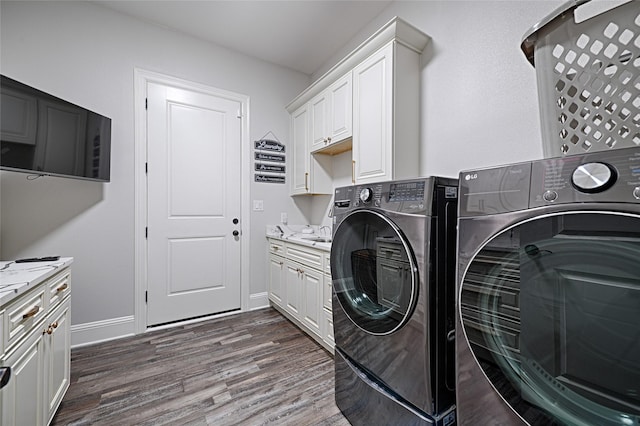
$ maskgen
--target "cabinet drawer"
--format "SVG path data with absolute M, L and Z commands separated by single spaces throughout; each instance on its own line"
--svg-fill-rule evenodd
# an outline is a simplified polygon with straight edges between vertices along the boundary
M 286 257 L 293 260 L 297 261 L 308 266 L 313 267 L 319 270 L 323 270 L 323 252 L 318 250 L 313 249 L 298 245 L 288 244 L 286 246 Z
M 285 254 L 284 244 L 285 243 L 279 240 L 269 239 L 269 253 L 276 254 L 282 256 Z
M 58 275 L 54 277 L 48 285 L 49 297 L 49 305 L 53 310 L 71 291 L 71 285 L 70 270 L 65 270 Z
M 45 305 L 45 288 L 41 287 L 34 291 L 30 292 L 20 298 L 8 306 L 5 313 L 7 320 L 7 332 L 8 337 L 6 350 L 8 349 L 34 327 L 41 319 L 45 317 L 46 312 Z

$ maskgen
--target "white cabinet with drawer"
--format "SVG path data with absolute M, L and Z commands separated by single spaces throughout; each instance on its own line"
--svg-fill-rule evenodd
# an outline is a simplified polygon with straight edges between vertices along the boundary
M 268 258 L 270 274 L 269 279 L 269 299 L 273 307 L 282 313 L 290 320 L 317 341 L 333 354 L 333 330 L 331 317 L 330 294 L 331 288 L 330 277 L 326 274 L 329 252 L 290 241 L 284 241 L 269 237 L 269 249 Z
M 7 426 L 31 425 L 35 426 L 48 425 L 51 421 L 69 386 L 70 380 L 70 307 L 71 282 L 70 271 L 71 257 L 39 267 L 35 265 L 31 268 L 25 266 L 15 271 L 8 270 L 17 284 L 23 276 L 25 285 L 15 284 L 15 297 L 8 293 L 1 294 L 0 318 L 2 322 L 0 366 L 11 368 L 11 376 L 7 385 L 0 390 L 0 424 Z M 3 277 L 3 285 L 11 285 Z

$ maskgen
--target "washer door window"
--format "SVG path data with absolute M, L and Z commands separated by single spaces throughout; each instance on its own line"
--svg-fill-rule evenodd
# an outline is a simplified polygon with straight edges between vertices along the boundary
M 417 270 L 407 242 L 396 225 L 384 216 L 376 212 L 367 210 L 359 210 L 351 213 L 342 221 L 336 230 L 332 244 L 331 257 L 331 265 L 334 291 L 342 308 L 348 317 L 360 328 L 369 333 L 376 335 L 389 334 L 402 327 L 411 315 L 416 300 L 417 282 Z
M 496 389 L 518 414 L 531 424 L 640 425 L 640 217 L 609 213 L 573 213 L 548 216 L 517 225 L 496 236 L 478 252 L 466 270 L 460 290 L 460 309 L 464 331 L 475 357 Z

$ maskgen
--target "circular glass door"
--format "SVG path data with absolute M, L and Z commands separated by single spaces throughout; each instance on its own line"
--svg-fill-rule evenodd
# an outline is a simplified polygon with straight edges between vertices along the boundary
M 412 313 L 416 300 L 418 277 L 414 259 L 405 238 L 395 224 L 386 217 L 374 211 L 358 210 L 349 214 L 339 225 L 334 234 L 331 251 L 331 267 L 334 291 L 343 310 L 353 323 L 366 332 L 377 335 L 390 334 L 404 325 Z
M 465 272 L 460 289 L 459 308 L 466 338 L 476 359 L 495 388 L 517 413 L 530 424 L 640 425 L 640 217 L 610 213 L 565 213 L 538 218 L 514 226 L 491 239 L 475 256 Z

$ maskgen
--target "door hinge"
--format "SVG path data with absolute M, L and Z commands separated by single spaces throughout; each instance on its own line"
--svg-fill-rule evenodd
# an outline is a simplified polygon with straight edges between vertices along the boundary
M 148 98 L 145 98 L 145 110 L 148 110 Z
M 148 303 L 148 291 L 145 291 L 145 303 Z
M 145 239 L 148 239 L 148 227 L 145 227 Z
M 148 164 L 146 161 L 145 166 L 145 174 L 148 174 Z
M 242 118 L 242 110 L 240 109 L 238 110 L 237 111 L 237 118 Z

